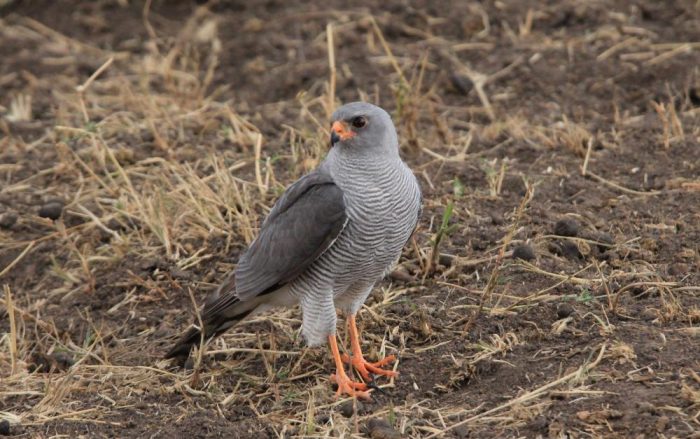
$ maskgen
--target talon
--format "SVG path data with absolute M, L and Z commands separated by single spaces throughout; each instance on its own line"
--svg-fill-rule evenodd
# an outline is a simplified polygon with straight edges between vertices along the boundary
M 338 374 L 333 374 L 330 376 L 330 380 L 337 385 L 339 385 L 339 381 L 345 385 L 349 386 L 354 389 L 364 391 L 373 386 L 365 383 L 352 381 L 346 374 L 344 377 L 338 378 Z
M 348 323 L 351 345 L 352 343 L 352 358 L 344 353 L 343 361 L 350 363 L 366 382 L 371 382 L 372 378 L 370 372 L 376 375 L 380 375 L 390 377 L 396 377 L 398 372 L 382 369 L 380 368 L 396 360 L 396 356 L 390 355 L 376 362 L 368 362 L 364 359 L 359 341 L 359 335 L 357 329 L 354 315 L 348 316 Z
M 373 363 L 368 362 L 361 356 L 353 356 L 351 359 L 351 363 L 357 372 L 362 376 L 365 381 L 372 381 L 371 374 L 390 377 L 394 377 L 398 375 L 396 371 L 382 369 L 379 367 L 393 361 L 393 358 L 388 357 L 380 361 Z
M 337 372 L 330 376 L 330 380 L 336 384 L 337 388 L 335 396 L 337 398 L 344 394 L 346 394 L 350 396 L 367 400 L 371 400 L 370 393 L 370 386 L 364 383 L 352 381 L 347 375 L 344 369 L 335 336 L 334 334 L 329 337 L 329 343 L 334 360 L 336 364 Z
M 381 388 L 373 381 L 369 381 L 367 384 L 367 387 L 372 390 L 378 391 L 380 393 L 385 394 L 386 392 Z

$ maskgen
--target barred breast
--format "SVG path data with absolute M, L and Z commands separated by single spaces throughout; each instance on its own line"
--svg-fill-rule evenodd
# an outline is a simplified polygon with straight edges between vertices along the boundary
M 412 171 L 397 157 L 393 160 L 370 161 L 364 160 L 343 160 L 343 166 L 332 170 L 335 182 L 343 190 L 348 218 L 346 226 L 331 247 L 301 276 L 292 284 L 292 291 L 302 299 L 322 303 L 330 298 L 329 306 L 339 306 L 344 312 L 353 313 L 359 309 L 374 285 L 397 261 L 417 222 L 420 209 L 420 189 Z M 335 332 L 335 309 L 321 310 L 319 306 L 305 307 L 311 315 L 304 315 L 304 335 L 310 345 L 321 343 L 328 331 Z

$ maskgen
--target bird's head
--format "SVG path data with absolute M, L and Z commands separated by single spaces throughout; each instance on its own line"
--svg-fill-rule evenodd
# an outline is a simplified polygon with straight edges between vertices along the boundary
M 342 106 L 333 113 L 331 123 L 331 147 L 337 147 L 353 151 L 365 153 L 394 154 L 398 153 L 398 140 L 395 128 L 389 114 L 380 107 L 364 102 L 354 102 Z

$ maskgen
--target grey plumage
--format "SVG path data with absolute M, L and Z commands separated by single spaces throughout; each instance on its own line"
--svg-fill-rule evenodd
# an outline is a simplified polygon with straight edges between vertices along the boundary
M 309 345 L 323 344 L 336 330 L 336 307 L 349 314 L 357 313 L 374 286 L 397 261 L 418 220 L 421 198 L 419 186 L 411 171 L 400 158 L 397 134 L 390 117 L 382 108 L 358 102 L 341 106 L 331 118 L 353 129 L 346 139 L 334 138 L 337 142 L 317 169 L 291 185 L 277 202 L 264 222 L 258 237 L 241 257 L 235 271 L 222 283 L 214 297 L 203 309 L 202 318 L 206 339 L 218 335 L 251 313 L 272 306 L 290 306 L 300 302 L 303 315 L 302 334 Z M 166 357 L 183 357 L 200 339 L 200 330 L 192 327 Z

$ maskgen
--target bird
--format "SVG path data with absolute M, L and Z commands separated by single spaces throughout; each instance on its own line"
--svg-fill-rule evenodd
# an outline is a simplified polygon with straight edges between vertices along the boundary
M 397 264 L 403 249 L 416 228 L 422 208 L 422 196 L 419 184 L 412 171 L 400 156 L 398 136 L 390 115 L 383 109 L 367 102 L 353 102 L 338 107 L 331 117 L 330 147 L 324 160 L 313 170 L 290 185 L 274 204 L 261 226 L 258 235 L 240 257 L 236 266 L 205 304 L 200 315 L 201 327 L 193 325 L 165 356 L 185 361 L 193 346 L 222 334 L 247 317 L 269 308 L 300 306 L 302 314 L 301 334 L 309 347 L 329 344 L 336 370 L 329 379 L 337 385 L 336 398 L 342 394 L 370 400 L 370 392 L 377 388 L 373 375 L 392 377 L 398 372 L 382 368 L 396 360 L 395 355 L 390 355 L 376 362 L 368 362 L 362 353 L 356 315 L 375 286 Z M 345 315 L 351 346 L 351 355 L 341 355 L 336 337 L 337 309 Z M 345 371 L 344 363 L 349 363 L 364 381 L 353 381 Z

